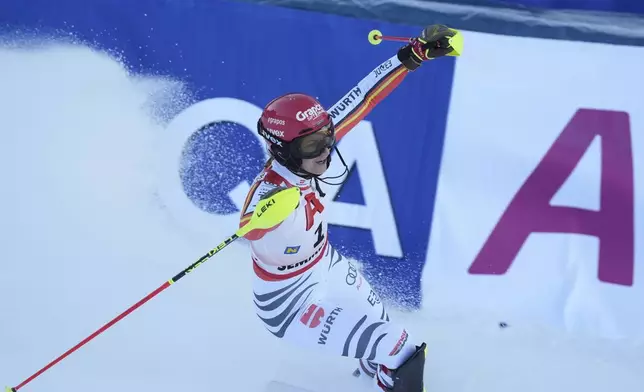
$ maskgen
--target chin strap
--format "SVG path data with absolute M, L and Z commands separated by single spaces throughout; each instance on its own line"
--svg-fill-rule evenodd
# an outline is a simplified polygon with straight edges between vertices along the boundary
M 326 194 L 323 192 L 319 184 L 318 178 L 316 177 L 314 177 L 314 182 L 317 190 L 320 194 L 321 197 L 325 197 Z
M 319 184 L 319 181 L 329 185 L 342 185 L 348 179 L 348 175 L 349 169 L 347 165 L 337 147 L 334 147 L 345 169 L 340 175 L 329 177 L 320 178 L 320 177 L 301 168 L 300 167 L 300 171 L 308 178 L 313 178 L 317 190 L 323 198 L 326 194 L 322 190 Z M 324 180 L 331 179 L 336 179 L 341 177 L 345 175 L 346 174 L 345 178 L 341 181 L 337 183 L 331 183 Z M 329 168 L 331 159 L 331 155 L 329 155 L 327 159 L 327 169 Z

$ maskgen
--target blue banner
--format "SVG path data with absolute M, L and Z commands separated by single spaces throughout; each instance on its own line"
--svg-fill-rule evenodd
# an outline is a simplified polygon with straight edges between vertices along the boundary
M 218 1 L 44 0 L 11 0 L 4 3 L 0 23 L 4 33 L 46 35 L 69 38 L 70 34 L 89 45 L 121 55 L 123 60 L 134 72 L 171 76 L 187 83 L 196 101 L 225 97 L 247 102 L 260 108 L 277 96 L 290 91 L 301 91 L 315 96 L 327 107 L 335 103 L 376 66 L 396 53 L 400 43 L 384 43 L 374 47 L 367 42 L 367 33 L 374 28 L 391 35 L 415 36 L 422 27 L 402 26 L 264 5 Z M 358 159 L 351 168 L 351 175 L 335 199 L 352 204 L 365 204 L 365 194 L 386 200 L 393 214 L 396 237 L 376 240 L 396 242 L 402 252 L 397 256 L 377 251 L 391 244 L 374 242 L 373 230 L 337 224 L 330 227 L 330 240 L 346 255 L 364 263 L 366 274 L 383 295 L 403 306 L 418 307 L 422 300 L 420 282 L 427 252 L 437 180 L 454 68 L 454 58 L 445 58 L 427 65 L 412 74 L 367 117 L 375 137 L 375 153 L 382 167 L 375 171 Z M 207 213 L 223 215 L 239 214 L 230 194 L 240 183 L 252 181 L 265 162 L 264 147 L 255 135 L 256 130 L 232 121 L 215 121 L 197 130 L 185 142 L 186 154 L 198 157 L 189 164 L 177 162 L 177 175 L 181 175 L 186 196 Z M 365 186 L 365 178 L 381 172 L 387 192 Z M 208 142 L 213 133 L 218 134 L 217 143 Z M 343 152 L 350 156 L 357 151 Z
M 635 13 L 644 13 L 644 3 L 640 1 L 628 0 L 502 0 L 489 0 L 485 3 L 500 6 L 516 5 L 526 7 L 542 9 L 565 10 L 580 10 L 610 12 Z
M 644 14 L 644 2 L 627 0 L 442 0 L 398 0 L 394 1 L 346 0 L 239 0 L 253 3 L 270 4 L 325 13 L 411 25 L 424 25 L 430 23 L 441 23 L 464 30 L 514 36 L 546 38 L 550 39 L 608 43 L 618 45 L 644 45 L 644 36 L 637 26 L 641 25 L 641 19 Z

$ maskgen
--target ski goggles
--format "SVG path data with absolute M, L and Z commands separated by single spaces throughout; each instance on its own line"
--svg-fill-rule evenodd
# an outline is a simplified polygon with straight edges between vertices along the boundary
M 328 148 L 330 149 L 334 147 L 336 143 L 334 124 L 331 121 L 314 133 L 302 137 L 296 138 L 290 145 L 291 155 L 299 159 L 311 159 L 319 156 Z

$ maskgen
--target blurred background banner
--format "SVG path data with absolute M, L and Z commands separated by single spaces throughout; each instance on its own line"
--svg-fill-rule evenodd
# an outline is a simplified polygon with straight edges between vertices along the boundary
M 30 34 L 78 40 L 111 53 L 121 59 L 134 72 L 180 79 L 189 89 L 193 104 L 180 113 L 163 113 L 172 120 L 168 126 L 170 134 L 180 135 L 175 144 L 177 155 L 167 156 L 169 176 L 178 176 L 184 197 L 202 213 L 218 217 L 238 217 L 250 183 L 262 169 L 266 159 L 264 142 L 259 139 L 255 125 L 262 107 L 274 97 L 290 91 L 301 91 L 316 96 L 328 109 L 350 91 L 377 66 L 396 54 L 401 44 L 388 42 L 373 47 L 366 39 L 374 27 L 393 36 L 415 36 L 419 28 L 265 5 L 223 1 L 102 1 L 68 0 L 53 2 L 42 0 L 29 7 L 13 1 L 1 17 Z M 351 169 L 346 183 L 341 187 L 322 184 L 332 209 L 330 239 L 346 255 L 362 262 L 366 273 L 384 296 L 406 307 L 418 308 L 421 303 L 421 275 L 426 256 L 433 206 L 455 61 L 449 56 L 414 74 L 383 102 L 341 142 L 340 148 Z M 413 123 L 404 118 L 408 112 L 415 112 Z M 335 156 L 334 167 L 342 168 Z
M 262 4 L 269 4 L 367 19 L 388 21 L 396 23 L 419 25 L 442 23 L 472 31 L 518 36 L 600 42 L 628 45 L 642 45 L 644 41 L 644 24 L 641 17 L 644 12 L 644 3 L 639 1 L 621 0 L 358 0 L 241 0 Z
M 469 4 L 473 5 L 503 7 L 523 7 L 537 9 L 579 10 L 630 13 L 640 13 L 644 12 L 644 3 L 630 0 L 462 0 L 458 1 L 438 0 L 434 0 L 439 2 Z
M 212 0 L 5 0 L 0 15 L 2 41 L 14 45 L 31 37 L 42 44 L 53 38 L 102 50 L 119 60 L 133 75 L 165 77 L 181 82 L 190 100 L 161 109 L 165 130 L 163 175 L 170 180 L 158 194 L 167 212 L 187 230 L 209 238 L 215 226 L 234 228 L 249 185 L 266 161 L 265 148 L 256 131 L 256 121 L 266 102 L 289 91 L 301 91 L 315 96 L 329 108 L 378 65 L 395 54 L 401 44 L 387 41 L 373 47 L 367 40 L 368 32 L 376 28 L 388 35 L 413 37 L 427 24 L 442 23 L 461 29 L 466 42 L 463 57 L 437 59 L 413 73 L 339 144 L 352 172 L 342 187 L 327 186 L 331 241 L 348 257 L 358 260 L 369 278 L 387 300 L 404 308 L 495 313 L 532 318 L 569 330 L 608 337 L 644 336 L 644 314 L 634 311 L 644 296 L 644 259 L 640 247 L 644 184 L 636 171 L 644 165 L 644 114 L 640 92 L 644 90 L 641 16 L 626 13 L 642 8 L 635 3 L 596 1 L 569 2 L 537 1 L 310 1 L 284 0 L 243 2 Z M 104 91 L 89 88 L 82 99 L 97 100 Z M 71 54 L 68 61 L 83 64 L 81 59 Z M 331 171 L 340 170 L 338 158 Z

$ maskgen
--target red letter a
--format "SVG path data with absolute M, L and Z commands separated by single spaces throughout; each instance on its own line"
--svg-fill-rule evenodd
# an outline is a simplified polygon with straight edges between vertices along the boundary
M 598 277 L 601 281 L 625 285 L 633 285 L 634 257 L 634 203 L 633 166 L 628 112 L 579 109 L 547 153 L 519 190 L 503 214 L 469 269 L 472 274 L 505 274 L 528 237 L 533 232 L 567 233 L 597 236 L 599 240 Z M 600 210 L 594 211 L 571 207 L 552 206 L 549 202 L 572 172 L 596 136 L 601 137 L 601 196 Z

